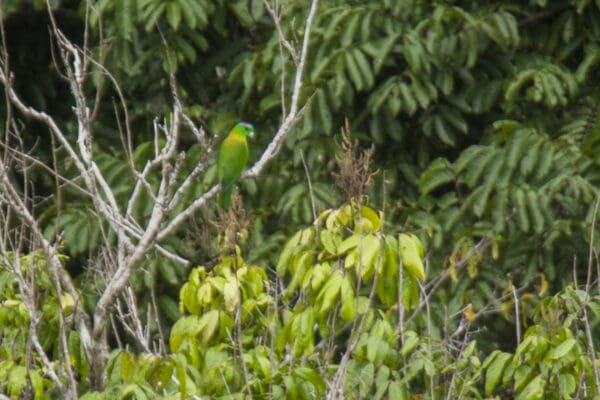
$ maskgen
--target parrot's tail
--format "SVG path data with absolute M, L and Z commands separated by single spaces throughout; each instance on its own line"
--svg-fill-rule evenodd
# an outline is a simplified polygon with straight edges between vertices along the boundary
M 223 182 L 222 184 L 221 191 L 219 198 L 219 206 L 223 209 L 227 209 L 230 207 L 231 203 L 231 198 L 234 187 L 234 185 L 231 181 L 231 183 L 227 182 Z

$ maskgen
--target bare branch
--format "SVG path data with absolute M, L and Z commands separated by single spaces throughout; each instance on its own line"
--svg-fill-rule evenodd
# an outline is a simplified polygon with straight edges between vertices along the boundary
M 281 26 L 281 16 L 280 12 L 276 11 L 274 7 L 267 0 L 263 0 L 263 3 L 268 12 L 271 16 L 273 20 L 278 34 L 278 38 L 281 45 L 289 52 L 293 59 L 296 64 L 299 62 L 297 52 L 290 42 L 286 39 Z

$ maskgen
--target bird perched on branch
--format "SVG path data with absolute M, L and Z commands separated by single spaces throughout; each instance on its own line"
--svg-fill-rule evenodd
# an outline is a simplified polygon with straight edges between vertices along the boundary
M 219 199 L 219 204 L 221 208 L 226 209 L 230 208 L 232 191 L 247 161 L 249 152 L 247 138 L 254 136 L 254 128 L 252 124 L 245 122 L 238 122 L 230 132 L 221 145 L 218 158 L 218 178 L 221 185 L 221 191 Z

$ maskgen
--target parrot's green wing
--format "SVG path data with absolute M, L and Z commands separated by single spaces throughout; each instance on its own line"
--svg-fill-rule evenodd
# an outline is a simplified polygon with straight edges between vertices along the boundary
M 247 136 L 249 132 L 253 132 L 252 125 L 245 123 L 238 123 L 232 130 L 223 142 L 220 148 L 218 162 L 218 176 L 221 187 L 221 193 L 219 199 L 219 205 L 224 209 L 229 208 L 231 201 L 231 196 L 235 183 L 239 177 L 248 159 L 248 149 Z

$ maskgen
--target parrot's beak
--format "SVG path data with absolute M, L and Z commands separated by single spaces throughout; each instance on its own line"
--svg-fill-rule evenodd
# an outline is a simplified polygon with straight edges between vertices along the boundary
M 251 139 L 253 139 L 255 135 L 254 130 L 252 130 L 248 132 L 248 137 Z

